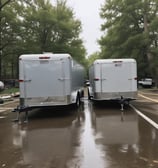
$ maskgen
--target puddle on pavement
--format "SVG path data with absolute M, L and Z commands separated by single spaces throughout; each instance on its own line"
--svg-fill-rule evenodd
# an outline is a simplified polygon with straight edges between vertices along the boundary
M 102 149 L 102 145 L 96 143 L 95 138 L 96 140 L 96 134 L 93 128 L 92 121 L 93 119 L 92 114 L 89 110 L 89 105 L 88 101 L 85 101 L 84 106 L 84 122 L 81 127 L 80 136 L 80 145 L 77 149 L 75 153 L 75 159 L 69 161 L 68 166 L 70 168 L 78 167 L 81 168 L 101 168 L 105 167 L 105 154 L 103 150 Z
M 97 168 L 142 168 L 158 168 L 158 131 L 146 123 L 143 119 L 138 116 L 130 109 L 125 109 L 122 113 L 119 107 L 109 106 L 94 106 L 92 103 L 85 99 L 83 104 L 78 110 L 72 109 L 55 109 L 44 111 L 33 112 L 29 117 L 29 123 L 19 125 L 10 121 L 11 117 L 0 120 L 0 127 L 4 129 L 0 129 L 0 167 L 19 168 Z

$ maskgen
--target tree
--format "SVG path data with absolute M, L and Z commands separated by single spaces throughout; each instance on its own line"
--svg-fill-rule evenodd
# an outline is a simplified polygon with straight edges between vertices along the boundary
M 38 53 L 47 52 L 60 53 L 62 52 L 69 53 L 77 60 L 84 65 L 86 64 L 86 58 L 85 60 L 86 51 L 82 40 L 79 36 L 82 30 L 80 21 L 74 17 L 73 10 L 66 5 L 66 1 L 57 1 L 56 5 L 52 5 L 49 0 L 18 0 L 14 1 L 10 0 L 11 1 L 2 1 L 4 5 L 0 4 L 2 9 L 1 12 L 1 43 L 0 47 L 1 51 L 0 60 L 0 79 L 3 75 L 4 78 L 8 77 L 17 78 L 18 74 L 18 58 L 20 54 Z
M 2 48 L 3 50 L 2 41 L 2 17 L 3 19 L 2 14 L 2 9 L 12 0 L 2 1 L 0 0 L 0 78 L 1 80 L 1 76 L 2 72 L 1 73 L 2 65 Z
M 100 53 L 98 52 L 96 52 L 92 54 L 88 57 L 88 66 L 90 66 L 95 60 L 100 58 Z
M 27 36 L 25 37 L 26 39 L 26 45 L 29 50 L 25 52 L 32 51 L 35 53 L 49 52 L 58 53 L 65 52 L 69 53 L 75 58 L 81 62 L 81 63 L 84 62 L 86 51 L 85 53 L 85 49 L 83 45 L 83 41 L 79 38 L 79 34 L 81 33 L 81 22 L 78 20 L 74 18 L 74 14 L 71 8 L 67 7 L 66 5 L 66 1 L 57 1 L 57 2 L 56 6 L 52 6 L 49 1 L 37 0 L 35 4 L 34 2 L 34 6 L 29 6 L 26 10 L 23 17 L 25 18 L 25 19 L 23 23 L 24 31 Z
M 1 11 L 3 7 L 4 8 L 10 1 L 11 3 L 11 0 L 8 0 L 4 1 L 0 0 L 0 9 Z
M 111 58 L 126 57 L 135 58 L 138 63 L 138 75 L 141 77 L 152 75 L 151 66 L 154 70 L 157 66 L 152 64 L 157 56 L 157 47 L 158 35 L 157 37 L 158 29 L 156 26 L 158 21 L 158 0 L 144 0 L 140 1 L 134 0 L 107 0 L 103 6 L 102 6 L 100 14 L 101 18 L 105 20 L 105 23 L 101 25 L 101 30 L 106 33 L 98 40 L 101 47 L 101 56 L 104 58 Z
M 20 10 L 18 3 L 16 2 L 11 1 L 7 1 L 2 3 L 0 4 L 2 4 L 0 14 L 1 14 L 1 18 L 0 39 L 1 40 L 0 45 L 0 78 L 1 78 L 7 75 L 7 73 L 11 73 L 10 72 L 8 67 L 14 66 L 13 63 L 13 55 L 15 54 L 15 50 L 16 48 L 19 35 L 18 35 L 20 31 L 19 27 L 20 21 L 18 18 L 19 8 Z

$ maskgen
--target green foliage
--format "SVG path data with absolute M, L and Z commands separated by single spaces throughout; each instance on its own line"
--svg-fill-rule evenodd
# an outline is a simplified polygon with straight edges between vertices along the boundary
M 1 41 L 0 48 L 1 52 L 0 59 L 0 78 L 5 78 L 9 77 L 13 78 L 18 77 L 18 59 L 19 55 L 23 54 L 36 53 L 50 52 L 57 53 L 71 53 L 72 57 L 79 61 L 81 64 L 86 65 L 86 58 L 85 60 L 86 51 L 81 38 L 79 37 L 82 30 L 81 23 L 74 15 L 73 10 L 67 6 L 66 1 L 61 0 L 57 0 L 56 4 L 52 5 L 49 0 L 29 0 L 31 1 L 23 0 L 19 0 L 13 1 L 11 0 L 2 7 L 1 13 L 1 29 L 0 27 L 1 35 Z M 1 2 L 3 5 L 6 1 L 5 0 Z
M 20 12 L 20 9 L 18 3 L 10 1 L 10 4 L 8 0 L 8 2 L 5 6 L 4 5 L 0 12 L 1 17 L 0 18 L 1 23 L 0 32 L 0 40 L 1 38 L 0 48 L 1 52 L 0 53 L 0 78 L 6 76 L 4 77 L 7 77 L 9 73 L 11 77 L 13 75 L 15 74 L 15 70 L 14 72 L 13 67 L 16 61 L 17 45 L 19 40 L 20 28 L 20 24 L 21 22 L 19 18 L 18 17 L 18 12 Z M 6 1 L 2 1 L 2 4 L 5 4 Z M 3 76 L 2 75 L 3 73 Z
M 96 52 L 92 54 L 88 57 L 88 68 L 95 60 L 100 58 L 100 56 L 99 52 Z
M 154 76 L 157 74 L 153 74 L 152 71 L 156 71 L 157 65 L 156 60 L 158 56 L 157 50 L 158 46 L 158 0 L 146 0 L 142 1 L 134 0 L 107 0 L 104 4 L 101 9 L 100 16 L 105 22 L 101 25 L 101 29 L 105 34 L 100 38 L 99 42 L 101 49 L 100 57 L 105 58 L 123 58 L 127 57 L 136 59 L 138 64 L 138 75 L 141 77 L 150 76 Z
M 16 88 L 12 87 L 14 88 L 9 88 L 2 91 L 0 91 L 0 94 L 10 94 L 19 92 L 19 88 Z

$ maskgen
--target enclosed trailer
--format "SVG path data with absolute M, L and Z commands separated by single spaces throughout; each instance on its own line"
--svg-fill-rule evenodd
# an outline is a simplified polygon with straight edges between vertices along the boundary
M 89 70 L 89 73 L 90 85 L 88 89 L 88 94 L 90 99 L 97 100 L 124 100 L 129 101 L 135 99 L 136 99 L 137 93 L 137 68 L 136 61 L 133 59 L 98 59 L 94 61 Z
M 80 104 L 80 99 L 83 94 L 84 78 L 84 68 L 79 64 L 73 60 L 69 54 L 51 54 L 45 53 L 47 54 L 35 54 L 21 55 L 19 58 L 19 70 L 20 100 L 20 104 L 19 109 L 21 111 L 36 107 L 47 107 L 61 105 Z

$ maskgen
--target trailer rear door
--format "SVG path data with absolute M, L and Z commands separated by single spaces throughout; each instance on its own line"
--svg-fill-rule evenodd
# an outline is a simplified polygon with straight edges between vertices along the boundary
M 40 60 L 24 60 L 23 69 L 24 67 L 24 86 L 25 98 L 41 97 L 58 96 L 62 96 L 65 94 L 64 85 L 64 75 L 63 62 L 60 60 L 38 59 Z
M 119 61 L 114 61 L 112 62 L 106 63 L 102 63 L 101 66 L 101 89 L 103 93 L 108 92 L 124 92 L 131 91 L 132 89 L 132 79 L 131 75 L 132 75 L 131 71 L 132 71 L 131 67 L 131 63 L 127 62 Z

